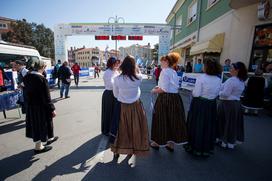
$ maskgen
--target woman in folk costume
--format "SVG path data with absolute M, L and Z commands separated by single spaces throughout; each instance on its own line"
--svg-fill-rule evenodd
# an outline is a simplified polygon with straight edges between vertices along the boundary
M 141 92 L 140 87 L 142 80 L 142 76 L 139 70 L 136 66 L 135 59 L 131 56 L 127 56 L 122 63 L 120 67 L 121 73 L 120 75 L 114 78 L 113 89 L 114 96 L 116 97 L 121 104 L 119 124 L 116 138 L 114 142 L 115 143 L 111 145 L 111 149 L 114 153 L 116 158 L 121 154 L 128 154 L 128 156 L 137 155 L 143 155 L 147 154 L 149 150 L 148 133 L 147 121 L 144 109 L 140 99 Z
M 192 93 L 193 98 L 190 107 L 188 114 L 187 122 L 188 136 L 188 144 L 184 146 L 186 151 L 192 153 L 197 156 L 210 156 L 213 150 L 216 137 L 216 122 L 217 108 L 216 99 L 219 93 L 221 84 L 221 80 L 219 76 L 221 72 L 221 66 L 216 60 L 212 59 L 204 59 L 204 74 L 198 77 L 196 81 L 195 87 Z
M 245 82 L 247 78 L 247 70 L 243 62 L 238 62 L 231 65 L 230 73 L 232 77 L 227 80 L 221 87 L 221 89 L 219 93 L 220 99 L 218 107 L 218 117 L 219 139 L 221 142 L 221 146 L 225 148 L 227 147 L 233 149 L 236 143 L 243 142 L 244 140 L 244 124 L 243 111 L 241 105 L 240 98 L 245 88 Z
M 53 119 L 56 115 L 55 108 L 51 100 L 51 98 L 48 83 L 46 79 L 42 74 L 44 71 L 46 66 L 44 62 L 39 60 L 34 60 L 29 62 L 28 61 L 30 71 L 28 73 L 24 78 L 23 81 L 25 88 L 25 92 L 27 100 L 26 123 L 26 137 L 32 138 L 35 143 L 35 148 L 34 150 L 35 154 L 46 152 L 52 149 L 52 146 L 47 146 L 59 138 L 54 136 L 53 127 Z M 47 142 L 46 146 L 43 145 L 42 142 Z
M 177 73 L 174 68 L 181 56 L 177 53 L 171 53 L 166 56 L 161 58 L 161 66 L 162 70 L 159 79 L 158 86 L 152 89 L 152 93 L 159 94 L 155 104 L 153 114 L 152 120 L 151 139 L 151 147 L 158 150 L 160 146 L 165 146 L 170 151 L 174 151 L 174 144 L 183 144 L 187 142 L 187 136 L 185 120 L 185 114 L 182 99 L 178 93 L 179 83 L 179 79 Z
M 107 136 L 109 135 L 111 122 L 113 115 L 114 107 L 116 99 L 115 98 L 113 94 L 113 80 L 118 74 L 117 70 L 119 65 L 119 61 L 115 58 L 114 57 L 110 57 L 107 62 L 107 68 L 103 76 L 104 83 L 105 87 L 105 90 L 102 96 L 102 113 L 101 130 L 102 134 L 106 135 Z

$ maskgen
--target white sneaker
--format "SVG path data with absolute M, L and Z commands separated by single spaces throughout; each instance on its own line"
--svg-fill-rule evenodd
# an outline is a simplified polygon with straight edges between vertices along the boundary
M 226 145 L 223 141 L 221 144 L 221 147 L 226 148 L 227 147 L 227 143 Z

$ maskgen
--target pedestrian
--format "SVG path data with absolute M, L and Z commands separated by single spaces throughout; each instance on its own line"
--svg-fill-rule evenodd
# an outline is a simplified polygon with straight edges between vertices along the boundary
M 244 141 L 244 123 L 243 112 L 240 101 L 240 98 L 245 88 L 245 82 L 247 78 L 247 70 L 243 62 L 238 62 L 231 65 L 230 73 L 231 77 L 223 84 L 219 93 L 220 99 L 218 106 L 218 119 L 219 137 L 218 137 L 221 142 L 221 146 L 225 148 L 229 148 L 233 149 L 236 144 Z
M 193 67 L 192 69 L 191 61 L 188 61 L 185 68 L 185 72 L 188 73 L 192 73 Z
M 76 87 L 78 87 L 79 79 L 79 75 L 80 67 L 76 61 L 75 63 L 72 67 L 71 70 L 73 71 L 74 79 Z
M 7 89 L 5 85 L 5 80 L 9 81 L 7 80 L 9 80 L 2 66 L 0 64 L 0 92 L 6 91 Z
M 113 115 L 114 107 L 116 100 L 116 99 L 113 94 L 113 80 L 118 74 L 117 70 L 119 65 L 119 61 L 115 58 L 114 57 L 110 57 L 107 62 L 107 68 L 103 76 L 104 83 L 105 87 L 105 91 L 103 92 L 102 99 L 102 113 L 101 130 L 102 134 L 108 136 L 110 131 L 110 127 Z
M 203 71 L 203 67 L 202 60 L 200 59 L 198 59 L 196 64 L 194 66 L 194 72 L 197 73 L 202 73 Z
M 100 67 L 99 69 L 98 65 L 96 65 L 95 68 L 95 73 L 94 78 L 98 77 L 99 78 Z
M 52 146 L 47 146 L 59 138 L 54 136 L 53 125 L 53 119 L 56 115 L 55 108 L 51 100 L 50 92 L 48 83 L 46 79 L 42 74 L 45 69 L 45 63 L 39 60 L 35 60 L 30 63 L 31 70 L 24 78 L 23 82 L 25 86 L 25 91 L 27 99 L 26 127 L 26 137 L 32 138 L 35 143 L 34 153 L 37 154 L 41 153 L 46 152 L 52 149 Z M 48 142 L 45 146 L 41 142 Z
M 226 59 L 225 62 L 225 63 L 223 67 L 223 71 L 228 72 L 230 71 L 231 65 L 231 60 L 230 59 Z
M 186 151 L 193 154 L 197 156 L 209 156 L 213 150 L 216 137 L 216 122 L 217 110 L 216 99 L 219 93 L 221 84 L 221 80 L 218 76 L 221 71 L 221 65 L 214 59 L 205 59 L 204 62 L 204 74 L 199 76 L 196 81 L 195 87 L 192 93 L 193 97 L 188 114 L 187 120 L 188 138 L 188 144 L 184 146 Z
M 131 56 L 126 56 L 120 67 L 121 73 L 120 75 L 114 78 L 113 89 L 114 95 L 121 104 L 120 117 L 117 135 L 113 145 L 111 145 L 111 149 L 117 158 L 120 154 L 127 154 L 129 158 L 133 155 L 138 156 L 147 154 L 149 150 L 149 144 L 148 133 L 147 120 L 145 112 L 142 104 L 140 100 L 141 91 L 140 87 L 142 80 L 142 76 L 140 72 L 139 68 L 136 67 L 135 58 Z
M 69 62 L 65 61 L 64 62 L 61 67 L 60 67 L 58 71 L 59 77 L 61 81 L 60 96 L 60 98 L 63 98 L 63 94 L 65 89 L 65 98 L 69 98 L 71 96 L 68 96 L 70 84 L 71 84 L 71 80 L 70 76 L 72 75 L 71 69 L 68 67 L 68 63 Z
M 60 82 L 59 71 L 58 73 L 60 66 L 61 68 L 61 60 L 58 60 L 56 65 L 54 67 L 52 75 L 55 83 L 55 79 L 59 79 L 57 81 L 57 85 L 60 90 Z
M 156 87 L 152 89 L 152 93 L 159 94 L 155 104 L 152 119 L 151 138 L 151 142 L 150 146 L 155 149 L 159 149 L 159 146 L 165 146 L 170 151 L 174 151 L 174 144 L 183 144 L 187 142 L 187 136 L 185 120 L 185 113 L 182 100 L 178 92 L 179 86 L 179 79 L 175 70 L 173 69 L 177 63 L 181 56 L 177 53 L 171 53 L 166 56 L 160 59 L 162 68 L 159 81 Z
M 22 97 L 21 95 L 17 103 L 20 105 L 21 105 L 22 113 L 24 114 L 26 113 L 26 109 L 27 103 L 26 104 L 27 98 L 24 92 L 24 87 L 23 78 L 27 75 L 28 71 L 28 70 L 25 65 L 25 60 L 23 59 L 19 60 L 16 60 L 13 65 L 14 65 L 13 70 L 14 68 L 17 72 L 17 89 L 21 90 L 22 92 Z
M 157 86 L 158 84 L 161 71 L 161 66 L 159 65 L 157 66 L 156 67 L 154 72 L 156 83 Z

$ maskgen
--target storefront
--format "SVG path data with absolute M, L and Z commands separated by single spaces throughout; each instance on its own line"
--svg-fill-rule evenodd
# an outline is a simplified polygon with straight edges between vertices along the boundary
M 224 42 L 225 33 L 219 33 L 221 34 L 217 34 L 212 38 L 206 41 L 196 43 L 195 46 L 194 44 L 190 50 L 190 55 L 197 57 L 194 59 L 201 59 L 203 60 L 207 58 L 212 58 L 220 62 L 220 55 L 223 48 Z
M 268 24 L 256 26 L 254 36 L 253 42 L 249 68 L 251 72 L 252 71 L 257 70 L 255 69 L 260 68 L 265 71 L 265 69 L 267 65 L 272 63 L 272 23 L 271 23 L 269 24 Z

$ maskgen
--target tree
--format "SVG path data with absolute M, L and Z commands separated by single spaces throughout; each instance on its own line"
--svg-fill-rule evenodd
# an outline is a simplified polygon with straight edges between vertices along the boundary
M 12 31 L 10 31 L 7 33 L 3 35 L 3 40 L 9 42 L 27 45 L 34 46 L 39 52 L 41 56 L 50 57 L 50 58 L 54 58 L 54 35 L 52 30 L 48 28 L 46 28 L 43 24 L 29 23 L 24 19 L 22 20 L 18 20 L 14 23 L 11 24 Z

